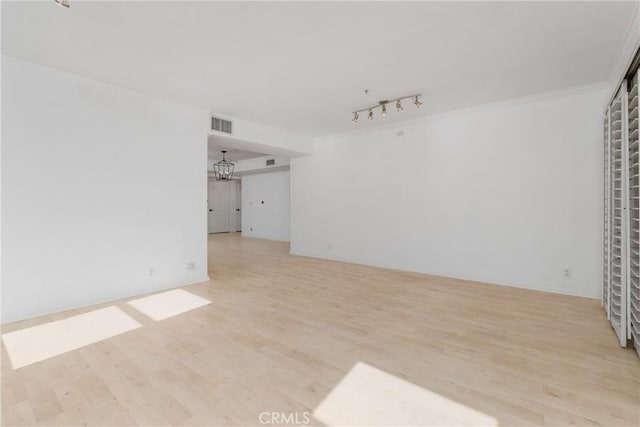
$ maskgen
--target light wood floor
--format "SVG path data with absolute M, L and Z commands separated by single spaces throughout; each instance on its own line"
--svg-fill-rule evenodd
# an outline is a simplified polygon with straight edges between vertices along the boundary
M 357 362 L 362 362 L 495 418 L 501 426 L 532 425 L 640 425 L 640 362 L 633 351 L 620 349 L 598 301 L 288 255 L 288 244 L 221 234 L 209 239 L 211 281 L 183 288 L 213 303 L 163 321 L 152 321 L 121 301 L 100 306 L 116 305 L 144 325 L 131 332 L 13 371 L 2 348 L 2 425 L 100 424 L 105 425 L 258 425 L 260 412 L 312 412 Z M 89 311 L 99 306 L 2 326 L 3 333 Z

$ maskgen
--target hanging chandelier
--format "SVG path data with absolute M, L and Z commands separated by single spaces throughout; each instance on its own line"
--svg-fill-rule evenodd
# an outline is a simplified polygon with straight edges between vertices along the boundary
M 380 100 L 377 105 L 366 108 L 359 110 L 353 111 L 353 115 L 352 122 L 357 123 L 359 119 L 359 113 L 367 112 L 367 118 L 371 121 L 374 117 L 373 110 L 377 108 L 381 108 L 381 114 L 383 117 L 388 115 L 387 108 L 387 104 L 395 105 L 396 110 L 399 112 L 403 110 L 402 101 L 406 100 L 411 99 L 413 104 L 418 108 L 422 107 L 422 102 L 418 99 L 422 94 L 417 94 L 413 95 L 392 99 L 394 100 Z
M 216 180 L 223 180 L 227 181 L 232 179 L 234 170 L 234 163 L 227 161 L 225 155 L 227 151 L 222 149 L 223 160 L 214 164 L 213 167 L 214 175 Z

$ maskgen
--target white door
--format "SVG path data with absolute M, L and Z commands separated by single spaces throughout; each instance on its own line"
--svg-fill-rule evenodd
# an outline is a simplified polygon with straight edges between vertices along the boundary
M 229 215 L 230 199 L 230 193 L 231 183 L 223 181 L 208 181 L 208 232 L 213 233 L 230 232 L 230 219 Z
M 239 232 L 242 230 L 241 211 L 241 182 L 237 182 L 235 189 L 236 193 L 235 218 L 235 231 Z

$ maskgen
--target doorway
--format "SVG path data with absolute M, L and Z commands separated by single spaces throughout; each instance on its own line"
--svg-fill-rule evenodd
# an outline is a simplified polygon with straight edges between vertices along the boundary
M 235 183 L 235 195 L 236 193 L 235 202 L 235 232 L 241 232 L 242 230 L 242 184 L 240 180 Z
M 241 215 L 241 184 L 240 180 L 224 181 L 209 180 L 208 183 L 208 234 L 218 233 L 239 232 L 242 226 Z

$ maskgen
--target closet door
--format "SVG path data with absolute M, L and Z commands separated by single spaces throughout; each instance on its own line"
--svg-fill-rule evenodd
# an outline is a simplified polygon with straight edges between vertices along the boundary
M 611 241 L 610 237 L 611 233 L 611 211 L 610 207 L 611 191 L 610 166 L 611 148 L 609 127 L 610 109 L 607 109 L 604 121 L 604 212 L 603 247 L 603 285 L 602 304 L 605 309 L 608 319 L 609 317 L 609 303 L 611 259 L 610 255 L 611 251 Z
M 626 128 L 625 114 L 627 97 L 626 85 L 624 82 L 610 107 L 609 119 L 611 151 L 610 159 L 611 183 L 610 206 L 611 207 L 610 236 L 611 240 L 609 294 L 609 318 L 622 346 L 626 346 L 627 336 L 626 300 L 627 288 L 627 273 L 626 256 L 628 248 L 626 229 L 628 218 L 626 214 L 626 204 L 627 200 L 626 189 L 628 185 L 627 176 L 628 165 L 627 156 L 627 145 L 625 140 Z
M 628 337 L 633 339 L 636 350 L 640 353 L 640 173 L 639 124 L 640 119 L 638 103 L 638 73 L 636 72 L 629 84 L 627 113 L 628 129 L 627 135 L 629 151 L 629 266 L 629 278 L 627 296 L 628 317 L 627 321 Z

